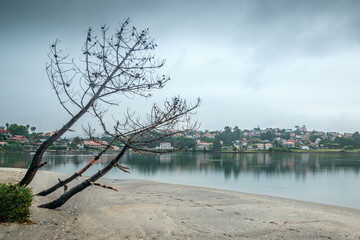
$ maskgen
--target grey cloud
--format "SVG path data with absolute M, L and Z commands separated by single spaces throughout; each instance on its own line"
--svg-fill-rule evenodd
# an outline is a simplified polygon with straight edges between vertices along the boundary
M 44 130 L 58 128 L 67 117 L 65 113 L 55 118 L 57 112 L 62 111 L 48 83 L 44 68 L 47 58 L 48 45 L 57 38 L 62 39 L 62 49 L 78 59 L 86 29 L 90 26 L 97 28 L 102 24 L 110 24 L 113 30 L 119 21 L 130 16 L 133 25 L 149 28 L 159 46 L 157 57 L 167 59 L 167 64 L 161 72 L 171 74 L 173 79 L 163 91 L 157 92 L 151 102 L 160 100 L 178 93 L 190 99 L 195 99 L 198 95 L 204 99 L 198 115 L 204 129 L 222 129 L 224 125 L 237 125 L 241 127 L 267 126 L 292 127 L 303 123 L 311 127 L 321 128 L 321 123 L 325 121 L 326 130 L 357 130 L 360 117 L 357 103 L 359 99 L 354 92 L 360 85 L 357 81 L 360 75 L 355 63 L 360 60 L 360 0 L 328 0 L 304 1 L 274 0 L 182 1 L 168 0 L 154 1 L 108 0 L 104 1 L 90 0 L 37 0 L 31 1 L 5 0 L 0 9 L 0 73 L 0 110 L 7 115 L 1 115 L 0 126 L 6 121 L 24 123 L 24 119 Z M 135 110 L 146 111 L 140 100 L 133 104 Z M 324 109 L 323 116 L 317 116 L 317 109 Z M 331 103 L 333 108 L 331 114 L 326 102 Z M 130 102 L 125 99 L 124 104 Z

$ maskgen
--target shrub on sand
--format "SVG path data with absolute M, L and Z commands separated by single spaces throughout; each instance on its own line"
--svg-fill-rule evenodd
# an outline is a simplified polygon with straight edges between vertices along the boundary
M 30 214 L 30 208 L 32 201 L 32 194 L 31 189 L 13 184 L 0 183 L 0 222 L 24 222 L 29 220 Z

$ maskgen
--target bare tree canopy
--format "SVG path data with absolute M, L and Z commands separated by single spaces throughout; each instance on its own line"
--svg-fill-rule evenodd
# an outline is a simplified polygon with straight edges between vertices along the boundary
M 138 153 L 162 154 L 170 152 L 146 148 L 146 144 L 154 141 L 158 141 L 164 138 L 177 134 L 195 130 L 198 127 L 197 122 L 191 122 L 191 116 L 200 103 L 199 98 L 195 105 L 188 105 L 185 100 L 175 97 L 172 100 L 165 102 L 162 108 L 156 105 L 153 106 L 151 113 L 147 115 L 147 119 L 143 122 L 139 119 L 133 119 L 133 115 L 129 114 L 128 113 L 124 123 L 116 122 L 115 129 L 115 134 L 106 131 L 106 127 L 101 118 L 101 116 L 97 115 L 105 131 L 116 139 L 124 143 L 124 146 L 118 155 L 105 167 L 95 174 L 74 187 L 70 189 L 63 194 L 57 199 L 51 202 L 39 206 L 39 207 L 52 209 L 60 207 L 73 196 L 88 187 L 92 185 L 99 179 L 109 172 L 112 168 L 116 167 L 122 171 L 128 172 L 126 168 L 118 164 L 118 163 L 127 150 L 130 149 Z M 45 193 L 49 192 L 54 189 L 54 187 L 49 190 L 41 192 L 39 195 L 47 195 Z M 180 149 L 173 149 L 172 151 L 176 151 Z
M 47 139 L 38 149 L 26 174 L 19 184 L 28 185 L 31 181 L 40 167 L 47 163 L 42 163 L 42 157 L 47 148 L 65 133 L 77 121 L 86 113 L 90 112 L 92 116 L 98 119 L 99 123 L 106 134 L 112 137 L 112 141 L 96 156 L 88 164 L 68 178 L 43 191 L 37 194 L 43 196 L 49 194 L 61 187 L 64 187 L 65 193 L 56 200 L 38 207 L 51 208 L 56 208 L 61 206 L 69 199 L 89 186 L 104 186 L 95 182 L 115 167 L 124 172 L 129 172 L 128 168 L 118 163 L 127 150 L 131 150 L 137 153 L 160 154 L 181 150 L 176 148 L 167 151 L 150 148 L 147 145 L 175 135 L 198 129 L 198 123 L 192 120 L 192 116 L 201 103 L 199 98 L 195 104 L 189 104 L 178 96 L 165 101 L 162 105 L 154 104 L 147 115 L 141 119 L 129 110 L 124 113 L 124 120 L 115 120 L 110 132 L 104 121 L 104 116 L 107 112 L 108 106 L 119 104 L 114 95 L 119 94 L 126 97 L 139 96 L 147 98 L 151 96 L 151 91 L 162 88 L 171 79 L 164 75 L 158 75 L 157 70 L 163 66 L 164 60 L 158 61 L 151 53 L 157 46 L 149 35 L 149 29 L 139 31 L 134 27 L 129 27 L 129 18 L 119 25 L 114 34 L 108 34 L 109 27 L 105 25 L 101 27 L 99 36 L 95 34 L 92 28 L 88 29 L 82 50 L 82 56 L 78 62 L 71 58 L 59 49 L 59 39 L 50 45 L 49 62 L 46 67 L 49 80 L 61 105 L 72 118 L 58 131 Z M 88 169 L 109 149 L 115 141 L 119 141 L 123 144 L 123 148 L 111 162 L 97 173 L 69 190 L 66 184 L 80 176 Z M 89 124 L 88 128 L 83 128 L 90 137 L 94 134 L 93 130 Z M 108 186 L 104 187 L 115 190 Z
M 72 181 L 83 174 L 88 169 L 109 149 L 116 139 L 124 144 L 124 152 L 129 148 L 137 153 L 156 154 L 163 154 L 181 150 L 180 148 L 176 148 L 169 150 L 160 150 L 147 148 L 148 144 L 159 141 L 165 138 L 180 134 L 186 133 L 197 129 L 199 124 L 195 121 L 191 121 L 191 117 L 194 113 L 194 110 L 200 106 L 200 99 L 198 99 L 195 105 L 190 105 L 186 103 L 186 101 L 177 97 L 175 97 L 170 100 L 165 102 L 163 107 L 154 104 L 149 114 L 146 115 L 146 120 L 142 121 L 138 118 L 134 118 L 134 114 L 126 113 L 126 117 L 122 125 L 118 120 L 114 126 L 115 134 L 108 131 L 101 115 L 93 108 L 95 114 L 98 118 L 106 134 L 113 137 L 113 140 L 96 156 L 83 168 L 71 176 L 49 188 L 40 192 L 36 195 L 44 196 L 49 194 L 61 187 L 67 188 L 66 184 Z M 111 168 L 116 167 L 125 172 L 129 173 L 128 169 L 118 164 L 117 163 L 123 155 L 120 151 L 121 156 L 116 157 L 117 160 L 111 163 L 108 171 L 107 171 L 103 170 L 103 174 L 90 179 L 92 182 L 105 175 Z M 55 208 L 61 205 L 48 204 L 41 207 L 46 207 Z M 92 131 L 90 127 L 85 131 L 91 135 Z
M 135 95 L 147 97 L 151 96 L 150 90 L 162 88 L 170 78 L 164 75 L 157 75 L 157 70 L 163 66 L 164 61 L 156 60 L 154 55 L 150 53 L 158 46 L 149 35 L 149 29 L 138 30 L 134 27 L 129 27 L 129 18 L 121 23 L 113 35 L 108 33 L 109 27 L 105 25 L 101 27 L 99 37 L 95 34 L 92 28 L 88 29 L 82 50 L 82 61 L 76 62 L 59 49 L 60 40 L 56 40 L 50 47 L 49 57 L 50 61 L 47 65 L 46 70 L 51 84 L 61 105 L 72 118 L 65 124 L 54 134 L 47 139 L 37 150 L 34 156 L 31 164 L 26 174 L 19 184 L 22 185 L 27 185 L 31 182 L 37 171 L 41 167 L 47 163 L 42 163 L 42 157 L 45 151 L 93 106 L 101 106 L 102 104 L 113 105 L 117 103 L 112 97 L 117 93 L 128 97 Z

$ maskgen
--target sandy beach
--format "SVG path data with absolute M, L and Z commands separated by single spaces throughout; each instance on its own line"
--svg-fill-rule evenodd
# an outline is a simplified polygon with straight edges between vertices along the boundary
M 37 223 L 32 225 L 14 224 L 0 224 L 0 239 L 360 239 L 360 210 L 318 204 L 279 198 L 205 188 L 176 185 L 145 181 L 103 180 L 99 182 L 118 188 L 118 192 L 97 187 L 90 187 L 71 199 L 63 206 L 57 210 L 39 209 L 38 205 L 52 200 L 62 193 L 63 189 L 45 197 L 34 196 L 31 220 Z M 58 177 L 62 179 L 67 175 L 57 173 L 40 171 L 30 185 L 36 193 L 57 182 Z M 0 182 L 16 182 L 24 176 L 25 169 L 0 168 Z

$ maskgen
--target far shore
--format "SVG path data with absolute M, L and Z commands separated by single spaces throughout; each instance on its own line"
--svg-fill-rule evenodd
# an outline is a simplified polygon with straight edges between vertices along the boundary
M 104 179 L 98 182 L 109 185 L 119 190 L 118 192 L 97 187 L 90 187 L 75 196 L 64 205 L 56 210 L 40 209 L 38 205 L 51 201 L 63 193 L 63 188 L 46 197 L 34 196 L 31 220 L 36 224 L 30 225 L 14 224 L 0 224 L 0 239 L 87 239 L 91 240 L 102 239 L 247 239 L 360 239 L 360 210 L 312 203 L 281 198 L 250 194 L 215 189 L 159 183 L 150 181 L 118 180 Z M 63 179 L 68 175 L 40 170 L 29 187 L 36 193 L 56 183 L 58 178 Z M 26 170 L 13 168 L 0 168 L 0 182 L 9 182 L 16 183 L 22 178 Z
M 282 151 L 270 150 L 256 150 L 236 151 L 208 151 L 211 153 L 238 153 L 236 154 L 247 153 L 343 153 L 354 154 L 358 154 L 360 153 L 360 149 L 349 150 L 337 149 L 314 149 L 306 150 L 294 149 L 291 149 Z
M 283 150 L 279 151 L 275 150 L 256 150 L 234 151 L 215 151 L 209 150 L 203 151 L 205 150 L 187 151 L 182 151 L 180 152 L 189 153 L 201 153 L 232 154 L 242 154 L 265 153 L 329 153 L 329 154 L 333 153 L 356 154 L 360 154 L 360 149 L 347 150 L 341 149 L 312 149 L 308 150 L 294 149 L 289 149 L 287 150 Z M 65 154 L 92 154 L 95 152 L 101 151 L 98 149 L 94 149 L 90 150 L 47 150 L 46 153 Z M 21 151 L 0 151 L 0 153 L 20 153 L 24 152 L 29 153 L 35 153 L 35 151 L 29 150 L 23 150 Z M 119 152 L 120 151 L 114 150 L 110 150 L 106 152 L 108 153 L 106 154 L 115 154 Z

